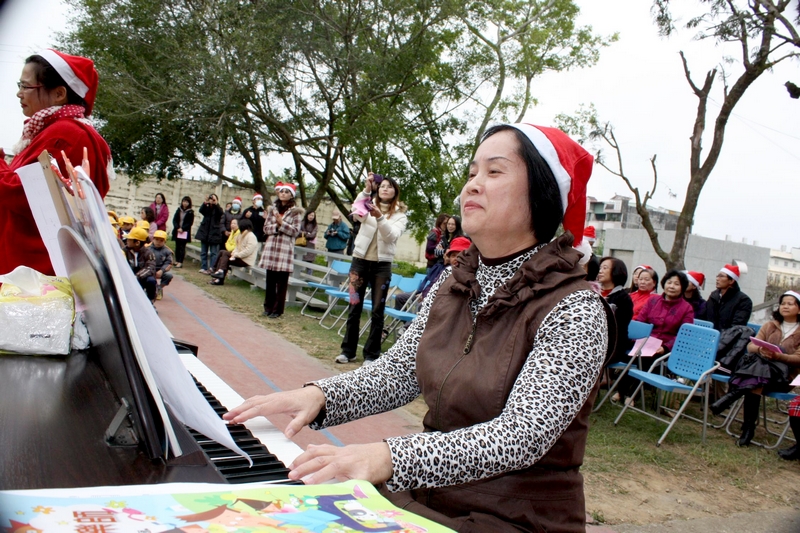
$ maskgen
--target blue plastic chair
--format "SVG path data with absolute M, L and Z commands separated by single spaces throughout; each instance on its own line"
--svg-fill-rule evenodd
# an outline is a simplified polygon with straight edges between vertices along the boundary
M 622 379 L 630 368 L 637 368 L 633 363 L 638 357 L 638 352 L 632 355 L 627 363 L 621 362 L 612 363 L 607 365 L 606 369 L 621 370 L 620 374 L 614 382 L 600 402 L 593 408 L 593 412 L 597 411 L 614 392 Z M 628 329 L 628 338 L 633 341 L 640 339 L 649 337 L 654 325 L 638 321 L 631 320 Z
M 657 360 L 648 372 L 630 368 L 628 375 L 641 381 L 634 394 L 634 398 L 646 383 L 661 391 L 686 394 L 686 398 L 672 419 L 666 419 L 642 409 L 637 408 L 633 403 L 624 405 L 615 422 L 615 426 L 629 409 L 646 415 L 669 425 L 657 443 L 659 447 L 679 419 L 694 396 L 703 396 L 702 442 L 705 442 L 708 414 L 709 386 L 712 382 L 711 375 L 720 365 L 715 361 L 719 339 L 719 331 L 692 324 L 683 324 L 680 329 L 671 352 Z M 680 378 L 694 382 L 693 386 L 684 384 L 679 381 L 654 372 L 665 360 L 668 370 Z
M 767 398 L 788 402 L 792 401 L 797 395 L 793 393 L 771 392 L 762 394 L 761 417 L 760 415 L 761 423 L 766 433 L 777 437 L 776 443 L 770 445 L 765 441 L 763 443 L 752 439 L 751 444 L 762 447 L 766 449 L 775 449 L 783 442 L 784 438 L 794 439 L 789 430 L 789 416 L 782 420 L 776 420 L 769 417 L 767 413 Z M 743 404 L 743 400 L 739 400 L 731 409 L 726 419 L 725 428 L 726 433 L 731 436 L 738 439 L 740 435 L 736 434 L 731 430 L 731 426 L 740 411 Z M 774 431 L 770 429 L 770 423 L 775 424 L 781 429 Z
M 713 329 L 713 323 L 709 321 L 698 319 L 694 319 L 694 324 L 702 327 L 709 328 Z
M 311 281 L 307 282 L 308 286 L 314 289 L 301 310 L 301 316 L 308 316 L 305 311 L 318 291 L 337 290 L 342 288 L 347 283 L 346 279 L 341 286 L 335 286 L 328 283 L 333 275 L 348 275 L 351 263 L 339 260 L 334 260 L 331 264 L 329 270 L 319 281 Z
M 754 330 L 754 334 L 757 334 L 761 328 L 761 326 L 762 325 L 751 322 L 749 322 L 748 321 L 747 326 Z

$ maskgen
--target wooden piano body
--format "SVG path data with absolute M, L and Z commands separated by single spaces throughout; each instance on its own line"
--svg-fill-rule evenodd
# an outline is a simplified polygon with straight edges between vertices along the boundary
M 268 450 L 254 451 L 270 468 L 261 479 L 250 469 L 241 467 L 241 459 L 228 452 L 206 452 L 201 448 L 203 437 L 190 431 L 173 418 L 173 424 L 184 454 L 164 460 L 166 445 L 165 431 L 135 359 L 120 310 L 118 296 L 104 263 L 72 228 L 64 227 L 59 231 L 59 241 L 76 295 L 84 305 L 86 320 L 92 342 L 90 349 L 61 358 L 0 355 L 0 489 L 64 488 L 86 486 L 144 484 L 168 482 L 238 482 L 285 479 L 286 467 L 267 460 Z M 265 421 L 257 423 L 278 441 L 284 460 L 290 460 L 300 450 Z M 183 358 L 195 374 L 207 371 L 210 382 L 215 376 L 184 347 L 177 344 Z

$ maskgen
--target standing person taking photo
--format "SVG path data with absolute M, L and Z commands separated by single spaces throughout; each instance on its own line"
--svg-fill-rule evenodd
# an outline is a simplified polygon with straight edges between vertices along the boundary
M 327 228 L 324 235 L 326 242 L 326 247 L 329 252 L 344 254 L 350 234 L 350 229 L 342 220 L 341 215 L 337 209 L 332 215 L 332 222 Z
M 275 186 L 277 197 L 274 203 L 267 212 L 264 232 L 266 239 L 263 252 L 258 266 L 266 270 L 266 287 L 263 315 L 273 319 L 281 316 L 284 312 L 289 276 L 293 270 L 294 250 L 295 240 L 300 233 L 304 210 L 295 204 L 295 194 L 296 188 L 294 184 L 278 182 Z
M 25 120 L 21 138 L 9 151 L 15 155 L 9 166 L 5 161 L 5 152 L 0 148 L 0 236 L 0 274 L 8 273 L 23 264 L 47 275 L 55 274 L 26 197 L 17 169 L 36 162 L 42 151 L 46 150 L 55 158 L 64 177 L 68 178 L 62 150 L 73 165 L 81 165 L 85 150 L 90 169 L 90 177 L 102 198 L 109 190 L 109 180 L 114 177 L 111 153 L 107 143 L 96 131 L 87 117 L 91 115 L 98 87 L 98 75 L 91 59 L 48 49 L 26 59 L 18 84 L 17 95 Z
M 211 269 L 216 262 L 217 255 L 219 251 L 220 242 L 224 242 L 222 219 L 224 213 L 222 209 L 219 205 L 219 201 L 217 195 L 212 193 L 206 198 L 199 211 L 203 217 L 195 237 L 201 244 L 201 266 L 200 273 L 207 274 L 211 273 Z
M 371 287 L 372 319 L 364 350 L 364 364 L 370 364 L 380 357 L 383 331 L 385 302 L 392 274 L 391 270 L 396 248 L 397 241 L 405 229 L 407 222 L 407 216 L 399 210 L 400 189 L 396 181 L 391 178 L 369 173 L 363 190 L 355 200 L 371 199 L 370 210 L 365 216 L 352 215 L 362 223 L 355 241 L 349 279 L 350 305 L 345 334 L 341 347 L 342 353 L 334 359 L 336 363 L 347 363 L 355 360 L 360 328 L 360 320 L 367 287 Z

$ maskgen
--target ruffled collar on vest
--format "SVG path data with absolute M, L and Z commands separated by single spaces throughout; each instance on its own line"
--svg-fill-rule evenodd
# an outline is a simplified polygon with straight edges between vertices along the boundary
M 491 296 L 481 313 L 490 314 L 502 307 L 512 307 L 531 299 L 539 292 L 552 289 L 572 280 L 585 277 L 585 273 L 578 263 L 581 254 L 572 247 L 574 237 L 567 231 L 556 239 L 544 245 L 519 267 L 516 273 Z M 450 291 L 466 294 L 472 299 L 478 299 L 481 289 L 475 275 L 480 262 L 478 249 L 473 245 L 459 255 L 458 262 L 451 273 L 454 279 Z

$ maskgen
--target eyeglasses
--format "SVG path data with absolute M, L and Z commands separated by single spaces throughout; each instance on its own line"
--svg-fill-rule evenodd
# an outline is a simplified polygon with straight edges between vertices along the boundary
M 37 89 L 43 87 L 43 85 L 38 85 L 30 86 L 26 85 L 21 82 L 17 82 L 17 86 L 19 90 L 28 90 Z

